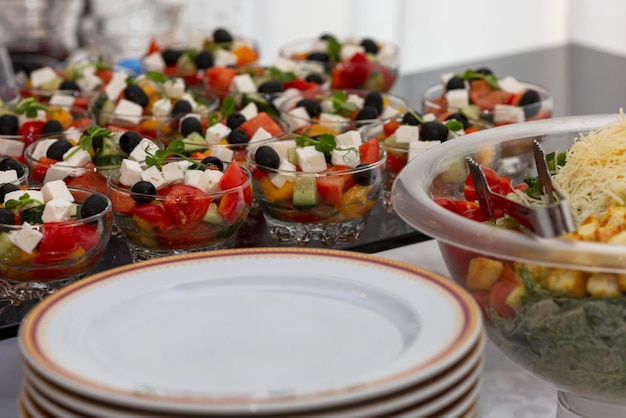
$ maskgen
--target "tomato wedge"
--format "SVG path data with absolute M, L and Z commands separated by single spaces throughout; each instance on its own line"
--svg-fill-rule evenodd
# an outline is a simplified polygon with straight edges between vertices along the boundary
M 380 150 L 379 152 L 380 144 L 378 138 L 371 138 L 359 146 L 360 157 L 361 163 L 368 164 L 373 164 L 379 160 Z

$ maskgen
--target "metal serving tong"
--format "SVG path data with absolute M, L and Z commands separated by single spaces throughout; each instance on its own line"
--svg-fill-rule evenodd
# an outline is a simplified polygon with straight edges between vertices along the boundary
M 510 199 L 491 190 L 480 165 L 472 157 L 467 157 L 468 167 L 475 186 L 477 196 L 481 209 L 495 222 L 495 209 L 500 209 L 513 218 L 525 227 L 542 237 L 555 237 L 576 230 L 566 197 L 554 186 L 550 175 L 542 146 L 538 141 L 533 140 L 533 154 L 538 173 L 538 178 L 542 195 L 547 197 L 547 204 L 538 206 L 528 206 Z

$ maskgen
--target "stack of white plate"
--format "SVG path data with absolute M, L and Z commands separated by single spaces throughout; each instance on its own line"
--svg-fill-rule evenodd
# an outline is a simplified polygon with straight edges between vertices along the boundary
M 208 252 L 148 261 L 111 270 L 81 280 L 38 303 L 20 327 L 19 341 L 24 365 L 24 379 L 19 404 L 22 417 L 47 417 L 160 418 L 210 416 L 397 417 L 476 417 L 485 338 L 479 309 L 469 294 L 449 280 L 413 266 L 373 256 L 343 251 L 269 248 Z

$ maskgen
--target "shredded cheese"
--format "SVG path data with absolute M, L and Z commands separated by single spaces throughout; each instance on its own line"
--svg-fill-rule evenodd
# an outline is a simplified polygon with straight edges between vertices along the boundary
M 566 165 L 560 168 L 554 178 L 555 185 L 568 197 L 575 223 L 579 226 L 589 215 L 597 215 L 606 211 L 607 207 L 614 205 L 624 205 L 626 201 L 626 120 L 622 109 L 620 109 L 620 116 L 618 120 L 586 135 L 580 135 L 566 154 Z

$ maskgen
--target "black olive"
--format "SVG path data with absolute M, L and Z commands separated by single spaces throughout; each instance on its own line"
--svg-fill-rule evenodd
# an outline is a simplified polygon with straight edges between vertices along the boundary
M 378 45 L 374 40 L 370 39 L 363 39 L 361 42 L 361 46 L 364 48 L 366 53 L 377 54 L 379 49 Z
M 100 135 L 92 137 L 92 147 L 95 154 L 98 155 L 102 149 L 103 145 L 104 138 Z
M 231 129 L 234 129 L 239 127 L 240 125 L 246 121 L 246 118 L 242 113 L 235 111 L 228 116 L 226 125 Z
M 77 83 L 73 80 L 65 80 L 59 85 L 59 90 L 79 91 L 81 90 Z
M 303 98 L 296 103 L 296 107 L 304 107 L 310 117 L 317 117 L 321 115 L 322 111 L 321 104 L 316 100 L 308 98 Z
M 63 161 L 63 155 L 73 147 L 72 143 L 67 140 L 68 139 L 63 138 L 56 141 L 49 146 L 46 152 L 46 157 L 52 159 L 59 161 Z
M 129 84 L 124 90 L 124 98 L 139 105 L 144 108 L 149 104 L 149 99 L 145 92 L 137 85 L 133 84 Z
M 51 119 L 53 120 L 48 120 L 44 125 L 42 129 L 41 134 L 44 135 L 55 134 L 63 132 L 63 128 L 60 122 L 57 120 Z
M 370 121 L 377 118 L 378 114 L 377 109 L 371 106 L 364 106 L 357 114 L 355 118 L 356 121 Z
M 450 78 L 446 84 L 445 89 L 446 91 L 458 89 L 464 89 L 465 87 L 465 82 L 462 77 L 456 76 L 454 76 Z
M 401 124 L 417 126 L 418 125 L 420 125 L 420 121 L 410 112 L 408 112 L 403 115 L 401 122 Z M 417 115 L 421 120 L 422 116 L 420 113 L 414 111 L 415 115 Z
M 217 157 L 213 156 L 208 156 L 201 160 L 201 164 L 208 168 L 212 167 L 216 168 L 220 171 L 224 171 L 224 165 L 222 161 L 222 160 Z
M 233 38 L 229 31 L 226 30 L 222 28 L 217 28 L 213 33 L 213 39 L 215 43 L 228 43 L 233 41 Z
M 195 62 L 197 68 L 201 69 L 205 69 L 211 67 L 213 67 L 214 63 L 214 59 L 213 56 L 210 51 L 206 50 L 202 51 L 196 55 Z
M 14 225 L 15 223 L 15 216 L 13 212 L 9 209 L 5 208 L 1 208 L 0 211 L 0 224 L 5 225 Z
M 100 194 L 94 194 L 85 199 L 81 206 L 80 211 L 81 218 L 87 218 L 101 213 L 105 210 L 108 205 L 108 199 L 104 196 Z
M 153 201 L 157 193 L 156 188 L 151 182 L 145 181 L 139 181 L 132 186 L 131 191 L 131 198 L 140 204 L 145 203 L 149 203 Z
M 307 82 L 311 82 L 320 85 L 324 84 L 325 80 L 324 76 L 322 74 L 318 73 L 310 73 L 306 75 L 305 80 Z
M 180 50 L 173 49 L 169 48 L 165 48 L 167 49 L 162 50 L 161 54 L 166 65 L 167 66 L 174 66 L 182 55 L 182 51 Z
M 237 145 L 246 144 L 249 142 L 249 138 L 247 133 L 241 129 L 239 128 L 235 128 L 228 134 L 227 139 L 228 143 L 232 145 Z
M 327 63 L 330 61 L 330 57 L 328 53 L 317 51 L 318 52 L 313 52 L 309 53 L 306 57 L 307 60 L 312 61 Z
M 523 95 L 520 100 L 519 105 L 523 107 L 525 118 L 530 118 L 534 116 L 538 113 L 541 108 L 541 97 L 537 91 L 532 89 L 528 89 Z
M 276 151 L 270 146 L 265 145 L 258 148 L 255 153 L 255 159 L 256 163 L 260 166 L 259 170 L 266 172 L 271 172 L 266 168 L 278 169 L 280 164 L 280 158 Z
M 444 141 L 447 139 L 449 131 L 447 127 L 443 123 L 436 121 L 430 121 L 424 123 L 421 128 L 420 135 L 424 141 Z
M 366 96 L 364 100 L 364 107 L 370 106 L 374 107 L 377 111 L 378 115 L 382 114 L 383 108 L 383 99 L 382 95 L 378 92 L 371 92 L 366 95 Z
M 463 125 L 463 129 L 467 129 L 469 126 L 469 121 L 467 117 L 463 114 L 458 112 L 456 112 L 449 115 L 445 118 L 446 122 L 448 120 L 455 120 L 461 122 Z
M 5 114 L 0 117 L 0 135 L 17 135 L 19 130 L 19 121 L 16 115 L 10 114 Z
M 2 159 L 0 162 L 0 171 L 2 171 L 15 170 L 18 178 L 20 178 L 24 173 L 24 169 L 22 165 L 15 159 L 10 157 L 9 157 Z
M 280 93 L 284 91 L 284 87 L 282 83 L 276 80 L 270 80 L 265 82 L 258 86 L 257 91 L 261 93 L 273 94 L 274 93 Z
M 5 195 L 11 192 L 16 191 L 21 189 L 16 185 L 12 183 L 6 183 L 1 185 L 0 186 L 0 201 L 4 201 L 5 197 Z
M 183 119 L 180 126 L 180 131 L 183 137 L 188 137 L 191 133 L 195 132 L 201 135 L 203 134 L 202 124 L 201 124 L 200 120 L 195 117 L 190 116 Z
M 189 101 L 185 100 L 179 100 L 177 101 L 176 101 L 172 108 L 171 114 L 175 116 L 178 116 L 187 114 L 192 112 L 192 107 Z
M 353 178 L 356 183 L 363 186 L 367 186 L 373 183 L 376 177 L 376 171 L 372 169 L 364 169 L 353 174 Z M 361 163 L 355 167 L 355 171 L 365 167 L 369 164 Z
M 329 33 L 324 33 L 319 36 L 320 41 L 321 40 L 330 41 L 337 41 L 337 38 L 333 35 Z
M 120 136 L 119 141 L 120 148 L 127 154 L 130 154 L 141 141 L 143 138 L 138 132 L 134 131 L 126 131 Z
M 485 67 L 481 67 L 481 68 L 476 69 L 475 72 L 484 75 L 492 75 L 494 74 L 492 70 L 489 68 Z

